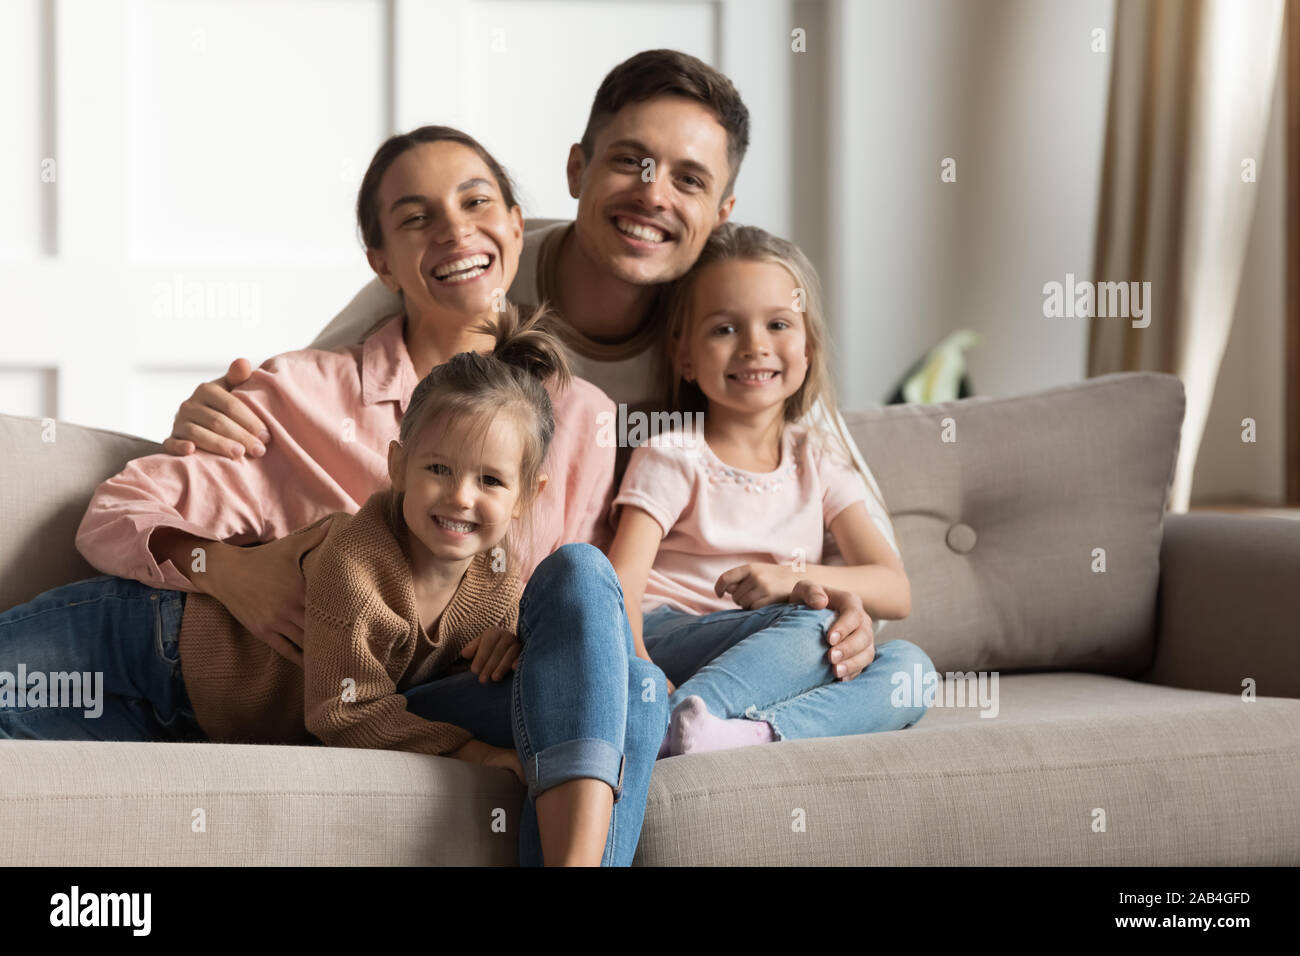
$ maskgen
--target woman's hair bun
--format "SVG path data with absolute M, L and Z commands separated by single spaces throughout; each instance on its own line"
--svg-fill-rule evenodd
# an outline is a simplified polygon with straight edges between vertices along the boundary
M 558 387 L 563 388 L 570 384 L 571 372 L 563 347 L 556 336 L 551 330 L 558 318 L 545 302 L 525 317 L 515 303 L 507 303 L 495 323 L 477 326 L 475 331 L 493 335 L 496 341 L 491 355 L 506 365 L 516 368 L 542 381 L 556 375 Z

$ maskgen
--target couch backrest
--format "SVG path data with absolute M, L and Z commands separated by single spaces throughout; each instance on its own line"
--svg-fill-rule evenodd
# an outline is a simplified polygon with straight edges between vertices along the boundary
M 894 523 L 913 596 L 912 615 L 883 629 L 880 640 L 908 639 L 925 649 L 940 672 L 967 670 L 1083 670 L 1132 675 L 1152 658 L 1162 522 L 1179 443 L 1184 404 L 1182 383 L 1174 375 L 1127 373 L 1104 376 L 1030 395 L 1007 399 L 976 398 L 935 405 L 903 405 L 843 414 L 878 483 Z
M 913 593 L 912 615 L 883 629 L 880 639 L 906 638 L 926 649 L 939 671 L 1072 669 L 1131 674 L 1146 665 L 1152 656 L 1162 519 L 1177 450 L 1183 409 L 1182 384 L 1172 375 L 1137 373 L 1105 376 L 1027 396 L 1005 399 L 978 398 L 930 406 L 904 405 L 843 414 L 877 479 L 894 523 Z M 136 457 L 160 451 L 160 445 L 127 434 L 0 414 L 0 517 L 0 610 L 19 604 L 52 587 L 98 574 L 74 549 L 75 534 L 94 488 Z
M 0 611 L 25 602 L 49 588 L 100 574 L 75 550 L 75 534 L 96 486 L 121 470 L 130 459 L 161 451 L 159 444 L 125 434 L 47 420 L 0 414 L 0 447 L 3 451 L 0 480 Z

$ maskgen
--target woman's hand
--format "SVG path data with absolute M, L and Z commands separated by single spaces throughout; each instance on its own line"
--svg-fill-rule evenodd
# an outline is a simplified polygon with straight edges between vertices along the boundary
M 513 749 L 495 747 L 480 740 L 472 739 L 454 751 L 446 755 L 467 762 L 508 770 L 515 774 L 521 784 L 527 784 L 517 752 Z
M 769 604 L 791 602 L 790 595 L 799 577 L 789 568 L 783 565 L 764 563 L 751 563 L 732 568 L 723 573 L 715 583 L 715 592 L 719 598 L 729 592 L 740 608 L 755 609 Z
M 244 402 L 232 394 L 232 390 L 250 378 L 252 370 L 248 359 L 238 358 L 232 362 L 226 376 L 199 385 L 191 397 L 182 403 L 175 417 L 172 434 L 163 443 L 163 451 L 172 455 L 183 456 L 193 453 L 197 448 L 230 458 L 240 458 L 246 453 L 257 458 L 265 453 L 264 443 L 271 439 L 265 425 Z
M 302 646 L 305 623 L 305 581 L 300 562 L 303 555 L 324 540 L 332 519 L 309 532 L 289 535 L 274 541 L 246 548 L 222 544 L 209 552 L 206 572 L 193 574 L 191 578 L 198 587 L 218 600 L 249 631 L 283 656 L 303 666 Z
M 463 658 L 473 657 L 469 670 L 479 675 L 480 683 L 486 683 L 489 678 L 494 681 L 499 681 L 508 671 L 517 669 L 519 655 L 522 649 L 516 634 L 503 628 L 491 627 L 483 631 L 469 642 L 461 652 Z

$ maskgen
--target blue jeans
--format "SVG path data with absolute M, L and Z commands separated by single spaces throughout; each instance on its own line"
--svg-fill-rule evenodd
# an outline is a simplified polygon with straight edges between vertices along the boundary
M 926 706 L 893 706 L 891 677 L 900 670 L 910 677 L 919 662 L 923 673 L 933 670 L 932 662 L 918 646 L 900 639 L 878 645 L 873 662 L 852 680 L 836 681 L 827 654 L 826 632 L 836 615 L 830 609 L 815 610 L 799 604 L 779 603 L 756 609 L 725 610 L 702 616 L 683 612 L 664 605 L 643 616 L 643 639 L 647 652 L 677 688 L 669 700 L 670 711 L 688 696 L 701 696 L 712 715 L 726 719 L 742 717 L 769 722 L 778 741 L 899 730 L 917 723 L 926 711 Z
M 534 803 L 540 792 L 580 776 L 604 780 L 616 793 L 602 865 L 630 866 L 639 839 L 651 772 L 668 722 L 666 683 L 659 668 L 635 656 L 619 582 L 603 553 L 588 544 L 564 545 L 538 565 L 521 598 L 519 634 L 523 649 L 512 679 L 480 684 L 476 675 L 465 671 L 406 690 L 410 712 L 461 726 L 492 746 L 516 747 L 528 784 L 519 841 L 521 865 L 541 865 L 542 857 Z M 0 614 L 0 673 L 86 671 L 102 674 L 102 713 L 88 717 L 86 707 L 0 706 L 0 739 L 205 740 L 193 714 L 181 672 L 179 639 L 185 592 L 155 589 L 129 579 L 101 576 L 47 591 L 30 602 Z
M 21 682 L 20 667 L 30 675 L 76 672 L 93 675 L 90 684 L 101 686 L 97 706 L 32 706 L 30 701 L 0 700 L 0 739 L 142 741 L 200 741 L 206 739 L 194 716 L 181 673 L 178 641 L 186 592 L 156 589 L 133 580 L 102 575 L 50 590 L 25 603 L 0 614 L 0 669 Z
M 528 782 L 520 844 L 521 865 L 541 865 L 542 857 L 535 810 L 536 796 L 562 782 L 581 777 L 602 779 L 614 789 L 615 797 L 602 865 L 630 866 L 639 840 L 651 774 L 668 722 L 668 691 L 662 670 L 637 656 L 619 581 L 603 552 L 588 543 L 564 544 L 538 565 L 521 596 L 518 633 L 522 647 L 518 668 L 510 680 L 482 683 L 472 671 L 455 674 L 407 690 L 408 710 L 428 719 L 456 724 L 493 746 L 515 747 Z

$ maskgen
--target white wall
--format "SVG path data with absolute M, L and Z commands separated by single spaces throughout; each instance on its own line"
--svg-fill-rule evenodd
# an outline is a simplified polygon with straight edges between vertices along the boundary
M 527 216 L 572 216 L 562 171 L 569 144 L 579 137 L 597 85 L 609 68 L 637 50 L 666 45 L 696 54 L 731 75 L 752 111 L 752 145 L 737 185 L 736 218 L 791 237 L 808 252 L 827 287 L 842 405 L 851 409 L 882 401 L 909 365 L 951 330 L 973 328 L 984 336 L 970 363 L 977 393 L 1007 396 L 1080 379 L 1085 371 L 1087 323 L 1042 317 L 1042 285 L 1092 270 L 1110 57 L 1090 50 L 1094 27 L 1112 31 L 1113 0 L 644 0 L 6 0 L 0 7 L 0 330 L 0 411 L 58 418 L 162 438 L 181 399 L 241 354 L 255 361 L 305 345 L 369 276 L 351 218 L 356 186 L 373 150 L 388 132 L 426 123 L 456 124 L 480 138 L 516 176 Z M 1275 502 L 1281 495 L 1282 144 L 1280 116 L 1260 173 L 1260 206 L 1234 331 L 1197 473 L 1198 500 L 1243 494 Z M 1256 417 L 1260 443 L 1242 447 L 1239 421 Z M 957 160 L 957 182 L 939 181 L 944 157 Z M 807 52 L 791 51 L 790 30 L 806 30 Z
M 358 173 L 384 132 L 384 2 L 298 0 L 170 3 L 159 0 L 20 0 L 0 6 L 0 34 L 9 46 L 5 67 L 19 79 L 5 86 L 4 195 L 20 210 L 0 245 L 4 353 L 0 360 L 0 409 L 164 437 L 180 400 L 240 353 L 260 361 L 273 353 L 300 346 L 367 275 L 350 216 Z M 313 15 L 323 18 L 329 29 L 306 29 Z
M 1111 30 L 1112 0 L 1052 3 L 1029 0 L 912 0 L 836 0 L 830 11 L 834 53 L 832 105 L 832 188 L 840 201 L 831 203 L 830 296 L 839 324 L 843 403 L 850 407 L 883 400 L 906 368 L 950 331 L 970 327 L 983 335 L 982 345 L 970 354 L 972 381 L 978 394 L 1011 395 L 1082 378 L 1085 371 L 1087 328 L 1083 320 L 1049 320 L 1042 317 L 1042 285 L 1091 271 L 1110 63 L 1108 55 L 1090 52 L 1092 29 Z M 957 160 L 957 182 L 940 182 L 940 162 L 947 156 Z
M 433 122 L 459 126 L 482 140 L 519 180 L 526 216 L 570 216 L 576 207 L 563 184 L 568 145 L 579 139 L 597 86 L 610 67 L 638 50 L 662 46 L 683 49 L 725 69 L 749 97 L 756 116 L 755 153 L 740 176 L 751 221 L 788 232 L 789 121 L 785 0 L 579 0 L 6 0 L 0 6 L 0 285 L 1 289 L 0 411 L 112 428 L 160 439 L 170 432 L 174 410 L 199 382 L 219 375 L 240 354 L 258 363 L 273 354 L 303 347 L 371 276 L 352 219 L 356 188 L 375 147 L 394 130 Z

